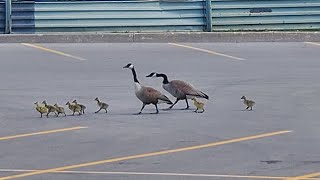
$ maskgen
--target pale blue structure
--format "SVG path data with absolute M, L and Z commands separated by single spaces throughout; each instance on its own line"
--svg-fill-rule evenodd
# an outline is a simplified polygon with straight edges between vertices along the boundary
M 248 30 L 253 31 L 260 30 L 320 30 L 320 0 L 162 0 L 158 1 L 154 0 L 110 1 L 76 1 L 46 2 L 30 2 L 5 0 L 6 4 L 0 0 L 0 33 L 39 33 L 62 32 L 153 32 L 176 31 L 239 31 Z

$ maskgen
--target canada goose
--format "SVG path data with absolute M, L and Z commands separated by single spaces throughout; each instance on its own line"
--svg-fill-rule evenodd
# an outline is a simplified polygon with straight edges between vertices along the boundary
M 58 116 L 57 112 L 56 114 L 56 108 L 53 106 L 52 105 L 48 105 L 46 101 L 45 100 L 41 103 L 44 104 L 47 109 L 48 107 L 48 112 L 46 116 L 48 117 L 48 116 L 51 112 L 55 113 L 56 116 Z
M 96 113 L 100 112 L 103 108 L 106 112 L 107 114 L 107 109 L 109 106 L 107 103 L 101 102 L 98 98 L 97 96 L 95 99 L 96 102 L 97 100 L 97 105 L 99 106 L 99 110 L 94 113 Z
M 48 108 L 44 106 L 40 106 L 38 102 L 33 103 L 36 105 L 36 109 L 40 114 L 42 119 L 42 114 L 47 113 L 48 113 Z
M 255 103 L 253 100 L 249 100 L 245 98 L 247 97 L 243 96 L 240 98 L 243 99 L 243 103 L 248 107 L 245 109 L 249 109 L 249 107 L 251 111 L 252 110 L 252 106 L 253 107 Z
M 137 78 L 136 72 L 134 66 L 130 63 L 123 67 L 124 68 L 128 68 L 132 70 L 133 77 L 135 89 L 135 93 L 137 98 L 143 103 L 142 107 L 139 113 L 137 114 L 141 114 L 142 110 L 144 109 L 145 105 L 152 104 L 156 107 L 156 114 L 160 112 L 159 111 L 157 105 L 159 103 L 163 103 L 172 104 L 172 103 L 169 98 L 161 93 L 155 89 L 150 87 L 142 86 L 139 82 Z
M 75 99 L 72 103 L 73 103 L 80 106 L 81 107 L 81 111 L 84 115 L 85 113 L 85 111 L 83 111 L 87 108 L 85 107 L 87 106 L 80 104 L 79 105 Z
M 177 98 L 176 101 L 167 109 L 171 109 L 179 100 L 185 100 L 187 105 L 188 106 L 184 109 L 189 109 L 188 99 L 195 97 L 209 99 L 209 98 L 210 97 L 201 91 L 196 89 L 191 85 L 183 81 L 179 80 L 175 80 L 169 81 L 167 75 L 161 73 L 161 74 L 153 72 L 146 76 L 147 77 L 162 77 L 163 79 L 163 88 L 167 91 L 173 96 Z
M 59 107 L 57 103 L 55 104 L 54 105 L 56 109 L 57 114 L 58 112 L 58 117 L 60 113 L 65 115 L 66 117 L 66 115 L 65 111 L 63 107 Z
M 203 113 L 205 111 L 204 108 L 204 103 L 197 101 L 197 99 L 193 97 L 192 99 L 194 103 L 194 104 L 196 107 L 197 109 L 193 112 L 199 113 Z M 198 110 L 203 110 L 200 112 L 198 112 Z
M 73 104 L 72 105 L 69 101 L 65 104 L 69 106 L 67 107 L 74 113 L 72 114 L 74 117 L 75 112 L 79 113 L 80 116 L 81 114 L 81 107 L 79 105 Z

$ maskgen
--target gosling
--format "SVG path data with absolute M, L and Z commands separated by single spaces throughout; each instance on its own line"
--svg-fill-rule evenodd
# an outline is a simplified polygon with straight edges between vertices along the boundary
M 243 103 L 248 107 L 245 109 L 249 109 L 249 107 L 251 111 L 252 109 L 252 108 L 255 104 L 256 103 L 252 100 L 249 100 L 245 98 L 247 97 L 243 96 L 240 98 L 243 99 Z
M 99 106 L 99 110 L 94 113 L 96 113 L 100 112 L 103 108 L 106 112 L 107 114 L 107 109 L 109 106 L 107 103 L 101 102 L 98 98 L 97 96 L 94 100 L 97 101 L 97 105 Z
M 47 109 L 48 107 L 48 112 L 46 116 L 47 116 L 48 119 L 50 113 L 52 112 L 55 113 L 56 116 L 58 116 L 57 112 L 56 114 L 56 108 L 54 106 L 50 105 L 49 106 L 45 100 L 41 103 L 44 104 Z
M 73 113 L 72 115 L 73 117 L 76 112 L 80 115 L 82 114 L 81 111 L 81 107 L 79 105 L 73 104 L 72 105 L 69 101 L 65 104 L 69 106 L 68 107 Z
M 33 103 L 36 105 L 36 109 L 40 114 L 42 119 L 42 114 L 48 113 L 48 108 L 44 106 L 40 106 L 38 102 Z
M 79 105 L 75 99 L 72 103 L 76 104 L 74 105 L 78 105 L 82 108 L 81 109 L 82 114 L 85 114 L 85 111 L 83 111 L 87 108 L 85 107 L 87 106 L 80 104 Z
M 56 116 L 59 116 L 59 114 L 64 114 L 66 117 L 66 115 L 65 111 L 63 107 L 60 107 L 56 104 L 58 103 L 54 104 L 54 105 L 56 109 L 56 111 L 58 115 Z
M 197 109 L 193 112 L 199 113 L 203 113 L 205 111 L 204 108 L 204 103 L 202 102 L 197 101 L 197 99 L 193 97 L 192 99 L 194 103 L 194 104 L 196 107 Z M 198 112 L 198 110 L 203 110 L 200 112 Z

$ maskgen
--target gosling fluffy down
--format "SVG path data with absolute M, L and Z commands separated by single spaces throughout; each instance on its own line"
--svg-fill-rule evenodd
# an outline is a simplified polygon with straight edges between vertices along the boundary
M 71 104 L 69 101 L 65 104 L 69 106 L 67 107 L 74 113 L 71 115 L 75 116 L 73 115 L 77 112 L 80 116 L 82 114 L 81 111 L 82 110 L 80 106 L 76 104 Z
M 100 101 L 98 97 L 97 97 L 93 100 L 97 101 L 97 105 L 99 106 L 99 110 L 94 113 L 96 113 L 100 112 L 103 108 L 106 112 L 107 113 L 108 112 L 107 109 L 109 106 L 108 104 Z
M 56 109 L 56 111 L 59 117 L 59 114 L 64 114 L 66 117 L 66 115 L 65 111 L 63 107 L 58 106 L 57 102 L 55 105 L 54 103 L 54 105 Z
M 58 115 L 56 112 L 56 108 L 54 106 L 50 105 L 49 106 L 45 100 L 41 103 L 44 104 L 47 109 L 48 107 L 48 112 L 46 116 L 48 117 L 51 112 L 53 112 L 57 117 Z
M 40 103 L 36 102 L 34 103 L 36 106 L 36 111 L 38 111 L 39 112 L 41 116 L 40 116 L 42 119 L 42 114 L 47 114 L 48 112 L 48 108 L 43 105 L 42 106 L 38 104 Z
M 196 106 L 197 109 L 193 112 L 199 113 L 203 113 L 205 111 L 204 108 L 204 103 L 202 102 L 197 101 L 197 99 L 196 98 L 192 98 L 193 101 L 195 106 Z M 200 112 L 198 112 L 198 110 L 203 110 Z
M 75 99 L 72 103 L 76 104 L 74 105 L 78 105 L 82 108 L 81 109 L 82 114 L 86 114 L 85 113 L 86 106 L 82 104 L 78 104 L 76 100 Z
M 245 109 L 249 109 L 249 107 L 251 111 L 252 109 L 252 108 L 255 104 L 256 103 L 252 100 L 248 100 L 245 96 L 242 96 L 241 99 L 243 99 L 243 103 L 248 107 Z

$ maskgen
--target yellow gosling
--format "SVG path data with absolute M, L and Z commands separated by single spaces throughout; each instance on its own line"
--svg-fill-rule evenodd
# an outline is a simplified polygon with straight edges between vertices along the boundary
M 73 104 L 72 105 L 69 101 L 65 104 L 69 106 L 67 107 L 73 112 L 72 116 L 73 114 L 73 117 L 76 112 L 80 114 L 79 115 L 83 114 L 81 112 L 81 107 L 79 105 Z
M 65 111 L 63 107 L 58 106 L 57 102 L 55 105 L 54 103 L 54 105 L 56 109 L 56 111 L 59 117 L 59 114 L 64 114 L 66 117 L 66 115 Z
M 82 108 L 81 109 L 82 114 L 85 114 L 85 111 L 83 111 L 87 108 L 85 107 L 87 106 L 80 104 L 79 105 L 75 99 L 72 103 L 76 104 L 74 105 L 78 105 Z
M 202 102 L 197 101 L 197 99 L 196 98 L 192 98 L 193 101 L 195 106 L 196 106 L 197 109 L 193 112 L 199 113 L 203 113 L 205 111 L 204 108 L 204 103 Z M 203 110 L 200 112 L 198 112 L 198 110 Z
M 56 116 L 58 116 L 57 112 L 56 114 L 56 108 L 54 106 L 50 105 L 49 106 L 45 100 L 41 103 L 44 104 L 47 109 L 48 107 L 48 112 L 46 116 L 47 116 L 48 119 L 48 117 L 51 112 L 55 113 Z
M 36 109 L 40 114 L 42 119 L 42 114 L 44 114 L 48 113 L 48 108 L 44 106 L 40 106 L 38 102 L 33 103 L 36 105 Z
M 97 96 L 95 99 L 96 102 L 97 100 L 97 105 L 99 106 L 99 110 L 94 113 L 96 113 L 100 112 L 103 108 L 106 112 L 107 114 L 107 109 L 109 106 L 107 103 L 101 102 L 98 98 Z
M 249 107 L 251 111 L 252 109 L 252 108 L 255 104 L 256 103 L 252 100 L 248 100 L 245 96 L 242 96 L 241 99 L 243 99 L 243 103 L 248 107 L 245 109 L 249 109 Z

